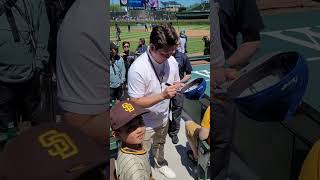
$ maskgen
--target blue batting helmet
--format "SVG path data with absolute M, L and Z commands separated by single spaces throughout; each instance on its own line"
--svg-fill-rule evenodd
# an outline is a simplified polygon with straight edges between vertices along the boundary
M 278 53 L 269 58 L 266 58 L 254 64 L 251 68 L 245 69 L 244 73 L 236 80 L 232 83 L 228 90 L 231 96 L 237 105 L 240 111 L 252 119 L 259 121 L 282 121 L 292 117 L 301 102 L 307 87 L 308 77 L 308 68 L 305 60 L 298 52 L 285 52 L 281 53 Z
M 187 99 L 194 100 L 198 100 L 202 98 L 204 94 L 206 87 L 206 82 L 204 78 L 197 78 L 192 81 L 184 86 L 181 90 L 181 93 L 183 93 Z

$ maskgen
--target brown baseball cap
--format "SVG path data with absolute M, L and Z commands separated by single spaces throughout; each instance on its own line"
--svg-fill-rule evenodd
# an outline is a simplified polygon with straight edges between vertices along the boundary
M 131 101 L 122 101 L 118 103 L 111 109 L 110 113 L 111 123 L 111 128 L 114 130 L 116 130 L 123 126 L 136 117 L 143 114 L 150 112 L 149 110 L 142 107 Z
M 0 180 L 24 180 L 28 179 L 37 180 L 73 180 L 84 176 L 89 172 L 95 171 L 95 172 L 106 168 L 107 160 L 108 158 L 106 153 L 107 151 L 99 146 L 90 138 L 79 130 L 63 123 L 44 123 L 29 130 L 22 133 L 11 141 L 6 144 L 0 156 Z

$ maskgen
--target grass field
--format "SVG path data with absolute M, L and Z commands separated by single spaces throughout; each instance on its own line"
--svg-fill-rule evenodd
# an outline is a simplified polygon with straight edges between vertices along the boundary
M 186 30 L 186 33 L 188 36 L 187 48 L 189 56 L 196 55 L 203 55 L 204 43 L 201 38 L 205 35 L 209 36 L 210 32 L 210 27 L 209 23 L 204 25 L 194 25 L 186 26 L 187 25 L 180 26 L 175 26 L 176 31 L 180 33 L 180 30 Z M 119 53 L 123 52 L 122 46 L 122 42 L 125 41 L 129 41 L 130 43 L 130 50 L 134 52 L 138 45 L 139 38 L 145 38 L 147 44 L 149 44 L 150 33 L 151 31 L 149 28 L 149 32 L 145 32 L 144 29 L 144 25 L 131 25 L 131 32 L 128 32 L 127 26 L 120 26 L 121 32 L 121 41 L 119 45 Z M 111 26 L 110 31 L 110 39 L 113 41 L 117 40 L 116 39 L 116 33 L 115 26 Z

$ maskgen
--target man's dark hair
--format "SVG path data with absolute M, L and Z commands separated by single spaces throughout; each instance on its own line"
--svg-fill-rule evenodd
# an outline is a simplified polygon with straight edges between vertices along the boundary
M 202 40 L 205 41 L 209 40 L 208 39 L 208 36 L 203 36 Z
M 141 41 L 144 46 L 145 43 L 145 39 L 143 38 L 138 39 Z
M 130 47 L 130 42 L 128 41 L 123 41 L 122 46 L 124 47 L 125 44 L 128 44 Z
M 157 26 L 153 28 L 150 37 L 150 44 L 154 45 L 156 50 L 161 49 L 168 47 L 170 47 L 178 44 L 179 38 L 179 37 L 174 28 L 174 27 L 169 24 L 167 24 L 163 25 Z

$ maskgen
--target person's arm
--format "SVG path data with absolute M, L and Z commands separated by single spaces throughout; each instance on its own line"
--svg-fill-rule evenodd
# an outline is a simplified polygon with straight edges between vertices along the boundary
M 230 66 L 245 65 L 247 64 L 251 57 L 253 57 L 260 47 L 260 41 L 248 41 L 250 42 L 245 42 L 241 44 L 235 52 L 231 55 L 227 61 Z
M 201 123 L 201 129 L 199 131 L 199 138 L 200 140 L 204 140 L 208 138 L 209 137 L 210 129 L 210 105 L 206 110 L 204 114 L 203 119 Z
M 143 107 L 143 108 L 147 108 L 152 106 L 160 102 L 165 99 L 161 93 L 151 96 L 138 98 L 134 98 L 130 97 L 130 100 Z
M 210 132 L 210 128 L 201 128 L 199 131 L 199 139 L 202 140 L 206 140 L 209 136 Z
M 162 101 L 163 100 L 172 98 L 176 93 L 177 87 L 177 85 L 173 85 L 166 88 L 165 88 L 163 92 L 153 95 L 146 97 L 145 91 L 146 85 L 147 80 L 143 77 L 147 76 L 147 74 L 142 74 L 146 72 L 137 72 L 134 68 L 136 67 L 132 67 L 129 69 L 128 76 L 128 94 L 131 100 L 138 104 L 139 105 L 145 108 L 150 107 Z
M 184 78 L 180 80 L 181 83 L 185 83 L 188 82 L 191 77 L 191 74 L 187 74 L 183 77 Z
M 150 107 L 166 99 L 170 99 L 175 96 L 175 95 L 177 91 L 177 87 L 180 85 L 178 84 L 176 85 L 168 86 L 162 93 L 156 94 L 151 96 L 145 97 L 136 98 L 130 97 L 130 100 L 143 107 L 146 108 Z
M 260 32 L 264 27 L 263 21 L 258 8 L 255 0 L 245 0 L 247 1 L 243 1 L 243 3 L 239 4 L 239 8 L 240 10 L 237 14 L 236 21 L 238 21 L 240 26 L 239 27 L 239 32 L 241 33 L 242 37 L 242 42 L 241 44 L 235 52 L 229 57 L 228 62 L 231 66 L 235 66 L 240 65 L 240 66 L 245 65 L 250 62 L 249 61 L 251 57 L 253 57 L 260 47 Z
M 126 79 L 126 70 L 123 58 L 121 56 L 120 62 L 121 60 L 120 64 L 121 62 L 121 72 L 122 76 L 121 79 L 121 83 L 124 83 Z
M 185 60 L 185 77 L 184 75 L 183 79 L 180 80 L 180 82 L 184 83 L 188 82 L 191 77 L 192 67 L 190 61 L 186 55 L 184 56 Z

